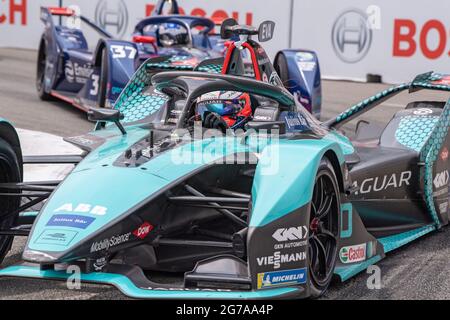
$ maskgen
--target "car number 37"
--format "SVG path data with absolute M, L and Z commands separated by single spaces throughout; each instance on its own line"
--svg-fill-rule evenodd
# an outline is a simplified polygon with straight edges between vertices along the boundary
M 110 49 L 112 53 L 112 58 L 115 59 L 125 59 L 123 58 L 133 59 L 136 57 L 137 51 L 134 47 L 130 46 L 118 45 L 111 45 Z

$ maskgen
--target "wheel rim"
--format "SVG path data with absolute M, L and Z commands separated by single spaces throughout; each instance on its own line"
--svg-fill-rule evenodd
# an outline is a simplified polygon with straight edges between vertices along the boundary
M 331 175 L 327 172 L 323 172 L 317 176 L 313 194 L 313 199 L 311 204 L 310 232 L 308 237 L 309 243 L 310 265 L 310 272 L 312 280 L 319 286 L 326 286 L 332 278 L 337 255 L 337 230 L 338 225 L 337 220 L 339 207 L 337 189 Z

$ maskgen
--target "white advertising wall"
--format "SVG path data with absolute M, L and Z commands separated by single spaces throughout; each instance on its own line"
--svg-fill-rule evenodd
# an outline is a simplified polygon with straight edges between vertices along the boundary
M 277 0 L 274 4 L 276 8 L 260 0 L 178 0 L 183 12 L 194 15 L 212 17 L 235 17 L 240 23 L 257 25 L 265 20 L 273 20 L 277 22 L 276 30 L 277 34 L 276 40 L 269 42 L 266 47 L 269 54 L 274 55 L 281 48 L 287 48 L 289 44 L 289 35 L 290 23 L 289 19 L 291 7 L 291 0 Z M 60 0 L 2 0 L 0 4 L 0 47 L 14 47 L 34 49 L 38 47 L 39 39 L 43 29 L 43 25 L 39 17 L 39 7 L 44 6 L 58 6 Z M 63 6 L 75 6 L 79 7 L 81 14 L 102 26 L 116 37 L 129 40 L 135 25 L 143 18 L 150 14 L 157 0 L 62 0 Z M 21 11 L 17 9 L 18 4 L 22 6 Z M 20 20 L 23 15 L 26 21 Z M 87 39 L 93 38 L 88 34 Z M 11 9 L 13 13 L 10 18 Z M 3 22 L 2 16 L 6 18 Z
M 409 81 L 419 73 L 431 71 L 450 73 L 450 1 L 446 0 L 423 1 L 417 0 L 339 0 L 303 0 L 294 2 L 293 47 L 311 48 L 318 52 L 323 74 L 329 77 L 365 80 L 367 73 L 382 75 L 384 82 L 393 83 Z M 312 30 L 314 32 L 305 32 L 301 30 Z M 308 29 L 307 26 L 314 26 L 314 28 Z
M 450 73 L 450 23 L 448 19 L 450 10 L 450 0 L 435 0 L 427 2 L 420 0 L 318 0 L 178 0 L 180 5 L 186 14 L 214 17 L 234 17 L 241 23 L 257 25 L 266 19 L 276 21 L 275 38 L 264 45 L 272 58 L 278 50 L 289 47 L 315 50 L 319 56 L 324 77 L 344 79 L 365 80 L 367 73 L 381 75 L 384 82 L 396 83 L 410 80 L 414 75 L 431 70 Z M 1 0 L 0 5 L 0 47 L 14 47 L 36 49 L 43 29 L 39 16 L 39 6 L 58 6 L 60 0 Z M 139 20 L 150 14 L 157 0 L 61 0 L 64 6 L 76 5 L 84 15 L 105 28 L 118 38 L 129 39 L 135 25 Z M 88 39 L 93 38 L 88 33 Z

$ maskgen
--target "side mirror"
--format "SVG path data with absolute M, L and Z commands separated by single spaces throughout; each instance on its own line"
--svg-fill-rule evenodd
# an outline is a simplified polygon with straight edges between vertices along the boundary
M 156 52 L 158 51 L 157 44 L 156 46 L 157 41 L 155 37 L 150 36 L 138 35 L 134 35 L 132 39 L 132 40 L 134 43 L 151 44 L 155 51 Z
M 272 39 L 273 37 L 275 26 L 275 22 L 271 21 L 264 21 L 260 26 L 258 30 L 258 38 L 259 42 L 266 42 Z
M 88 119 L 89 121 L 98 122 L 114 122 L 124 136 L 126 132 L 120 121 L 124 119 L 124 115 L 118 110 L 113 109 L 97 108 L 91 108 L 88 112 Z

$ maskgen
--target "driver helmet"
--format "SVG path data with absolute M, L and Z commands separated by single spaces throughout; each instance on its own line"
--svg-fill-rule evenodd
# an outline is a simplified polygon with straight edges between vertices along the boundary
M 249 94 L 245 93 L 229 91 L 219 91 L 206 94 L 197 99 L 197 115 L 201 116 L 202 120 L 204 121 L 208 114 L 213 113 L 220 117 L 226 124 L 228 128 L 236 129 L 239 128 L 243 128 L 246 123 L 250 120 L 252 113 L 250 98 Z
M 172 23 L 164 23 L 159 26 L 158 30 L 159 40 L 162 46 L 169 47 L 179 45 L 187 45 L 189 42 L 189 36 L 188 32 L 185 28 L 178 24 Z

